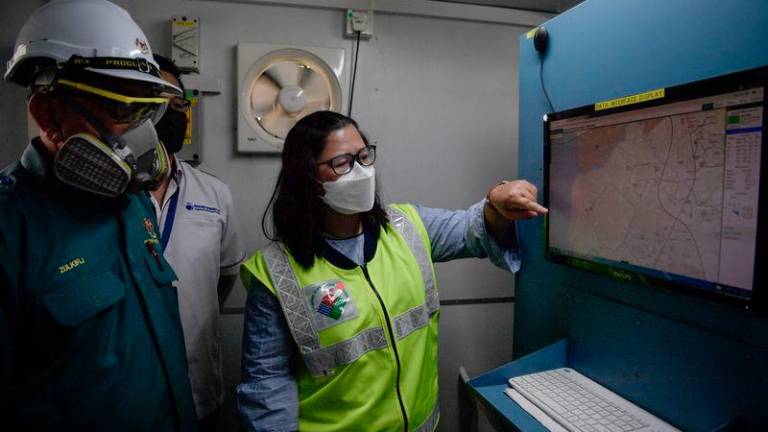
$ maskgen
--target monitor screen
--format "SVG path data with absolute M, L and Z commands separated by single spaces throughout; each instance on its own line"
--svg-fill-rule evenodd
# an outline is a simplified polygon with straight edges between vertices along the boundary
M 761 206 L 761 179 L 766 153 L 764 149 L 766 67 L 679 86 L 666 88 L 545 116 L 545 202 L 550 210 L 547 220 L 546 250 L 548 258 L 560 263 L 598 272 L 626 281 L 674 286 L 747 301 L 752 300 L 757 279 L 762 277 L 756 264 L 760 254 Z

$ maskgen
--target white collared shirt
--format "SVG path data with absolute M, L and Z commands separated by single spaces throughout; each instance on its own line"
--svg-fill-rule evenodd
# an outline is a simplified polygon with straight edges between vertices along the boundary
M 152 198 L 160 228 L 161 238 L 171 232 L 163 255 L 174 269 L 178 278 L 177 284 L 179 307 L 186 348 L 190 379 L 198 417 L 204 417 L 223 404 L 224 394 L 220 337 L 218 328 L 219 312 L 218 292 L 217 288 L 220 275 L 236 275 L 246 256 L 242 240 L 239 235 L 230 188 L 220 180 L 177 159 L 175 172 L 170 182 L 161 206 Z M 172 205 L 177 193 L 176 208 L 173 216 Z

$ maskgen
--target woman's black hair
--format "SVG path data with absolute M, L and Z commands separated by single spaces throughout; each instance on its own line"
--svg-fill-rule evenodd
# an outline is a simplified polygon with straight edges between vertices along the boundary
M 328 111 L 319 111 L 302 118 L 289 132 L 285 140 L 282 155 L 282 166 L 274 190 L 262 219 L 262 230 L 268 239 L 282 242 L 288 249 L 294 259 L 304 268 L 311 267 L 320 250 L 322 219 L 327 208 L 320 197 L 324 191 L 316 176 L 318 157 L 322 152 L 331 133 L 351 125 L 360 131 L 356 122 L 352 119 L 339 113 Z M 361 214 L 363 224 L 378 240 L 380 227 L 386 227 L 386 214 L 376 193 L 373 208 L 367 212 Z M 267 219 L 271 210 L 272 220 L 272 234 L 267 229 Z M 369 142 L 361 131 L 366 146 Z

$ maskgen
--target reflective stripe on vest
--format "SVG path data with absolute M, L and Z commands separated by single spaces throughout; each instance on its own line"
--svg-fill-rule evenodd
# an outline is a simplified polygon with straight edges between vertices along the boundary
M 272 243 L 264 250 L 263 255 L 287 321 L 289 328 L 302 355 L 321 349 L 317 331 L 314 327 L 311 319 L 312 313 L 298 285 L 296 276 L 286 254 L 277 243 Z
M 432 432 L 437 426 L 439 419 L 439 406 L 440 405 L 436 404 L 431 413 L 429 417 L 420 426 L 415 429 L 415 432 Z
M 430 259 L 427 255 L 426 249 L 423 241 L 417 232 L 413 223 L 404 213 L 397 209 L 392 207 L 387 207 L 386 212 L 391 225 L 399 231 L 406 241 L 415 257 L 416 258 L 424 280 L 427 318 L 435 313 L 439 308 L 439 302 L 438 293 L 436 289 L 430 263 Z
M 286 251 L 277 243 L 272 243 L 263 250 L 263 256 L 289 328 L 310 374 L 314 376 L 328 376 L 333 374 L 336 367 L 352 363 L 366 353 L 373 350 L 386 348 L 387 344 L 384 329 L 380 327 L 368 329 L 347 340 L 322 348 L 317 330 L 312 321 L 313 312 L 310 308 L 298 283 Z M 439 309 L 439 299 L 425 246 L 414 225 L 400 210 L 388 207 L 387 214 L 391 225 L 395 227 L 403 237 L 416 258 L 424 280 L 426 303 L 393 317 L 393 326 L 398 340 L 427 325 L 431 316 Z
M 332 375 L 336 367 L 354 362 L 363 355 L 372 350 L 385 348 L 387 343 L 383 327 L 379 327 L 365 330 L 351 338 L 325 348 L 304 354 L 303 357 L 308 368 L 313 375 L 325 376 Z

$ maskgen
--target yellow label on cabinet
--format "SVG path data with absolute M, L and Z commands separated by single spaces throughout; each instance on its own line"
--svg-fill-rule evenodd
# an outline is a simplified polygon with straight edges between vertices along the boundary
M 665 89 L 661 88 L 647 92 L 606 101 L 599 102 L 594 105 L 595 112 L 597 111 L 619 107 L 643 102 L 651 100 L 663 98 L 665 95 Z

